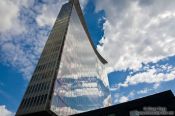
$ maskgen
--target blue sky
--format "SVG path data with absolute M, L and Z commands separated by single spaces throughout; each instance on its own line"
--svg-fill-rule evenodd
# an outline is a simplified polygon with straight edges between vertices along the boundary
M 175 0 L 169 0 L 166 1 L 162 0 L 157 1 L 147 0 L 109 0 L 111 1 L 103 0 L 80 0 L 88 27 L 94 43 L 101 54 L 108 62 L 107 69 L 110 87 L 114 105 L 120 103 L 170 89 L 175 93 L 175 88 L 174 84 L 175 80 L 175 29 L 174 31 L 175 23 Z M 0 14 L 1 18 L 0 23 L 0 97 L 0 110 L 4 116 L 14 115 L 18 107 L 36 64 L 58 13 L 62 4 L 66 2 L 66 0 L 2 0 L 0 3 Z

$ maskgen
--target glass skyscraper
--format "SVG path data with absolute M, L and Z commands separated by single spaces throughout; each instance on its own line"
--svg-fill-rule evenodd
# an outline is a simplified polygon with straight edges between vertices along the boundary
M 93 44 L 86 25 L 78 0 L 70 0 L 69 2 L 63 5 L 53 27 L 40 58 L 24 96 L 22 101 L 19 107 L 16 115 L 56 115 L 60 116 L 71 115 L 80 113 L 105 107 L 111 105 L 111 98 L 109 90 L 107 74 L 105 72 L 104 67 L 107 62 L 102 57 L 97 51 Z

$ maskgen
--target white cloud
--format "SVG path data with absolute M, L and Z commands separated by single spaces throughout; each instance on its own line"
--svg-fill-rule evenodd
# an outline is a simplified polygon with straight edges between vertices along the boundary
M 128 92 L 121 90 L 123 91 L 119 91 L 117 92 L 116 90 L 116 94 L 115 92 L 113 96 L 114 100 L 114 104 L 122 103 L 125 102 L 130 101 L 132 100 L 141 98 L 145 96 L 145 95 L 148 96 L 154 94 L 154 93 L 159 91 L 155 90 L 158 88 L 158 85 L 155 86 L 157 86 L 155 89 L 154 85 L 152 85 L 148 87 L 138 88 L 133 89 Z
M 109 64 L 110 71 L 119 70 L 124 70 L 128 68 L 136 70 L 142 66 L 142 63 L 155 62 L 166 57 L 175 55 L 175 32 L 173 28 L 175 25 L 175 1 L 171 0 L 167 1 L 161 0 L 157 1 L 143 0 L 112 0 L 108 1 L 104 0 L 96 0 L 96 12 L 103 10 L 105 11 L 106 21 L 103 26 L 104 32 L 104 36 L 101 40 L 102 46 L 97 46 L 98 50 L 107 60 Z
M 0 24 L 0 33 L 7 33 L 13 35 L 17 35 L 25 31 L 26 31 L 24 24 L 21 23 L 20 18 L 19 19 L 21 7 L 26 7 L 26 8 L 32 5 L 34 1 L 35 0 L 1 0 L 0 3 L 0 15 L 1 19 Z
M 1 19 L 0 24 L 0 52 L 1 50 L 0 58 L 0 62 L 11 66 L 21 72 L 25 78 L 29 79 L 30 78 L 38 59 L 45 44 L 47 37 L 48 39 L 48 34 L 51 29 L 56 18 L 63 3 L 67 2 L 67 0 L 44 0 L 43 2 L 39 2 L 32 0 L 5 0 L 0 1 L 0 15 Z M 86 3 L 87 2 L 83 0 L 82 2 L 81 0 L 81 4 L 83 7 Z M 35 23 L 36 20 L 37 26 Z
M 9 32 L 12 34 L 17 34 L 22 33 L 25 29 L 21 23 L 20 22 L 19 17 L 18 19 L 20 8 L 19 8 L 20 6 L 19 5 L 14 3 L 14 1 L 8 0 L 1 0 L 0 3 L 0 15 L 1 19 L 0 24 L 1 29 L 0 27 L 0 33 Z
M 144 97 L 144 95 L 148 95 L 157 88 L 150 88 L 144 87 L 146 88 L 142 88 L 131 90 L 131 91 L 127 93 L 128 92 L 122 92 L 124 91 L 120 92 L 116 92 L 114 95 L 114 104 L 116 104 L 126 102 L 131 100 L 138 99 L 142 97 Z
M 44 5 L 43 4 L 39 4 L 35 5 L 33 0 L 18 0 L 10 1 L 12 0 L 7 0 L 5 1 L 0 1 L 0 5 L 2 5 L 2 7 L 0 7 L 0 13 L 1 19 L 0 26 L 2 27 L 0 30 L 0 38 L 1 36 L 0 43 L 0 52 L 1 50 L 0 58 L 0 62 L 11 66 L 15 68 L 17 68 L 18 71 L 22 73 L 24 77 L 28 79 L 30 78 L 33 71 L 38 58 L 39 57 L 44 46 L 47 38 L 49 29 L 47 28 L 41 28 L 34 24 L 33 22 L 31 25 L 31 20 L 36 18 L 36 17 L 40 11 L 38 10 L 40 6 Z
M 11 66 L 16 68 L 25 75 L 25 77 L 29 78 L 30 73 L 33 71 L 33 62 L 30 61 L 33 61 L 28 59 L 33 59 L 28 56 L 31 56 L 32 58 L 33 54 L 29 55 L 27 52 L 31 50 L 26 51 L 24 47 L 27 44 L 31 44 L 27 42 L 29 42 L 29 39 L 26 38 L 28 37 L 24 37 L 24 34 L 26 34 L 31 31 L 27 28 L 27 24 L 24 23 L 24 19 L 23 19 L 20 17 L 22 8 L 28 8 L 33 5 L 33 0 L 3 0 L 1 1 L 0 2 L 0 15 L 1 19 L 0 24 L 0 52 L 1 50 L 0 58 L 0 62 Z M 30 15 L 28 13 L 28 15 L 26 17 Z M 29 38 L 31 39 L 33 39 L 34 38 Z
M 119 93 L 116 93 L 114 96 L 114 104 L 121 103 L 129 101 L 129 97 L 131 96 L 127 95 L 129 96 L 120 95 Z
M 153 86 L 154 89 L 157 89 L 160 85 L 160 83 L 155 83 Z
M 138 93 L 136 94 L 145 94 L 154 89 L 146 88 L 145 88 L 136 92 Z
M 119 103 L 127 102 L 128 100 L 129 99 L 125 96 L 123 96 L 119 99 Z
M 170 81 L 175 79 L 175 68 L 170 68 L 171 71 L 167 70 L 165 70 L 169 72 L 167 73 L 161 72 L 157 72 L 158 70 L 154 68 L 150 69 L 149 69 L 145 72 L 138 73 L 132 76 L 127 76 L 124 82 L 123 83 L 119 83 L 117 87 L 117 88 L 122 87 L 128 87 L 130 85 L 134 85 L 142 83 L 150 83 L 155 84 L 154 87 L 155 88 L 157 88 L 161 82 L 165 82 Z M 172 66 L 168 66 L 166 67 L 171 67 Z M 164 68 L 166 69 L 168 68 Z
M 0 110 L 1 116 L 14 116 L 15 114 L 7 109 L 5 105 L 0 105 Z

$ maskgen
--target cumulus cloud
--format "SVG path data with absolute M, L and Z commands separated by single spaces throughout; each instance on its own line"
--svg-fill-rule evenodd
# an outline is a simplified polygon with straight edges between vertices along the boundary
M 12 33 L 14 34 L 18 34 L 24 31 L 25 29 L 22 24 L 21 24 L 19 19 L 18 19 L 20 7 L 20 4 L 15 4 L 15 2 L 10 0 L 1 0 L 0 3 L 0 14 L 1 18 L 0 25 L 1 29 L 0 27 L 0 33 L 2 33 L 7 32 L 7 31 Z
M 129 94 L 128 96 L 121 95 L 117 93 L 117 94 L 114 95 L 115 100 L 114 98 L 114 104 L 121 103 L 129 101 L 129 96 L 130 98 Z
M 129 99 L 125 96 L 123 96 L 119 99 L 119 103 L 127 102 L 128 100 Z
M 167 90 L 160 87 L 160 85 L 170 81 L 174 81 L 175 79 L 175 70 L 174 66 L 167 64 L 161 64 L 154 63 L 156 64 L 146 65 L 137 71 L 134 71 L 126 76 L 127 77 L 123 77 L 125 81 L 121 82 L 117 82 L 111 86 L 110 90 L 114 95 L 113 94 L 114 101 L 113 99 L 114 104 L 118 103 L 122 103 L 120 102 L 119 102 L 123 95 L 126 98 L 128 98 L 128 101 L 131 100 L 138 98 L 145 97 L 143 96 L 153 94 L 158 91 Z
M 145 72 L 138 73 L 134 75 L 131 75 L 130 77 L 130 75 L 126 77 L 126 79 L 123 83 L 119 83 L 118 86 L 119 87 L 128 87 L 130 85 L 134 85 L 142 83 L 150 83 L 157 84 L 153 87 L 155 88 L 158 87 L 159 83 L 164 82 L 170 81 L 175 79 L 175 68 L 172 67 L 170 66 L 168 67 L 171 67 L 171 68 L 167 71 L 168 68 L 165 68 L 166 70 L 160 72 L 158 72 L 158 69 L 152 68 L 154 69 L 149 69 Z M 169 73 L 167 73 L 163 72 L 166 71 Z
M 136 92 L 138 93 L 136 94 L 144 94 L 149 93 L 147 92 L 154 90 L 149 88 L 145 88 Z
M 13 45 L 15 44 L 8 42 L 10 43 L 5 43 L 1 46 L 1 50 L 4 52 L 3 57 L 5 58 L 4 61 L 8 64 L 9 64 L 8 61 L 14 66 L 20 68 L 21 70 L 24 74 L 25 75 L 30 75 L 29 72 L 30 74 L 32 68 L 33 68 L 32 64 L 33 65 L 27 57 L 26 53 L 21 49 L 19 45 Z M 18 57 L 22 57 L 21 59 Z M 23 69 L 24 67 L 24 71 Z M 21 65 L 22 64 L 24 65 Z M 28 71 L 25 71 L 26 70 Z
M 97 47 L 99 52 L 106 58 L 109 64 L 110 71 L 131 69 L 136 70 L 142 66 L 142 63 L 155 62 L 159 61 L 161 59 L 171 56 L 175 55 L 175 47 L 174 49 L 175 41 L 175 33 L 173 28 L 175 25 L 175 11 L 174 4 L 175 6 L 175 1 L 171 0 L 166 1 L 162 0 L 157 1 L 143 0 L 113 0 L 109 1 L 103 0 L 104 1 L 98 0 L 96 2 L 96 12 L 103 10 L 105 10 L 106 20 L 103 26 L 104 31 L 104 35 L 100 42 L 102 43 Z
M 0 110 L 1 116 L 14 116 L 15 114 L 7 109 L 5 105 L 1 105 L 0 108 Z
M 158 89 L 161 84 L 175 79 L 175 73 L 174 66 L 168 65 L 155 66 L 159 61 L 168 57 L 175 55 L 174 42 L 175 44 L 175 32 L 173 28 L 175 25 L 175 11 L 174 4 L 175 6 L 175 1 L 171 0 L 166 1 L 162 0 L 157 1 L 147 0 L 112 0 L 108 1 L 104 0 L 96 0 L 96 12 L 103 11 L 105 12 L 105 23 L 103 24 L 104 36 L 101 38 L 100 43 L 97 47 L 98 51 L 107 59 L 108 63 L 107 72 L 109 73 L 114 71 L 119 72 L 117 71 L 129 72 L 127 76 L 123 77 L 124 82 L 117 82 L 111 86 L 110 90 L 114 93 L 113 97 L 114 99 L 113 103 L 121 103 L 118 101 L 126 100 L 130 100 L 136 98 L 141 97 L 141 95 L 147 95 Z M 127 91 L 131 90 L 131 86 L 132 87 L 137 90 L 134 92 L 132 98 Z M 145 84 L 149 85 L 150 89 L 144 87 Z M 151 62 L 154 66 L 149 65 Z M 122 95 L 115 95 L 119 93 Z M 143 66 L 147 64 L 147 66 Z
M 25 24 L 21 21 L 20 16 L 20 11 L 22 7 L 29 7 L 32 3 L 33 0 L 30 0 L 30 2 L 27 0 L 26 1 L 20 0 L 16 0 L 12 1 L 10 0 L 6 0 L 4 1 L 0 1 L 0 15 L 1 19 L 0 24 L 1 27 L 0 32 L 0 53 L 1 51 L 0 58 L 0 62 L 5 64 L 15 66 L 13 67 L 20 66 L 16 68 L 20 69 L 18 70 L 30 69 L 31 65 L 27 59 L 26 53 L 23 51 L 22 46 L 20 43 L 16 44 L 18 40 L 18 42 L 22 40 L 21 37 L 16 37 L 19 35 L 23 35 L 21 34 L 26 33 L 26 28 Z M 29 70 L 25 72 L 24 71 L 20 71 L 25 73 L 24 75 L 28 75 L 27 73 L 29 73 L 31 71 Z M 25 66 L 21 67 L 22 63 Z M 23 38 L 23 40 L 25 39 L 27 38 Z
M 153 94 L 154 91 L 155 93 L 156 88 L 152 88 L 144 87 L 146 88 L 142 88 L 137 90 L 132 90 L 129 92 L 128 93 L 122 92 L 118 93 L 120 92 L 116 92 L 114 95 L 114 104 L 116 104 L 126 102 L 131 100 L 138 99 L 145 96 L 146 94 L 147 96 Z
M 23 75 L 25 78 L 29 79 L 34 69 L 34 67 L 38 59 L 46 41 L 48 34 L 50 28 L 44 28 L 46 27 L 40 28 L 39 26 L 35 25 L 34 21 L 36 16 L 40 14 L 36 13 L 39 12 L 39 7 L 43 5 L 44 4 L 40 4 L 34 5 L 34 0 L 25 0 L 27 1 L 19 0 L 10 1 L 12 0 L 7 0 L 5 1 L 1 1 L 0 5 L 2 5 L 2 7 L 0 7 L 0 14 L 1 18 L 0 27 L 1 25 L 0 34 L 0 38 L 1 36 L 0 43 L 0 53 L 1 51 L 0 58 L 0 62 L 18 69 Z
M 12 0 L 14 1 L 10 0 L 1 0 L 0 3 L 0 15 L 1 19 L 0 24 L 0 33 L 7 33 L 12 35 L 16 35 L 21 33 L 25 31 L 25 26 L 21 23 L 20 18 L 19 19 L 21 7 L 26 7 L 26 8 L 33 4 L 34 0 Z
M 44 46 L 47 39 L 52 26 L 53 26 L 55 20 L 63 3 L 67 2 L 69 0 L 45 0 L 38 2 L 39 1 L 29 0 L 12 0 L 14 1 L 8 0 L 4 0 L 6 1 L 0 1 L 0 15 L 1 19 L 0 24 L 1 27 L 0 32 L 0 53 L 1 51 L 0 58 L 0 62 L 18 69 L 18 71 L 22 73 L 24 77 L 28 79 L 30 78 L 35 66 Z M 87 5 L 85 4 L 87 3 L 83 0 L 81 2 L 81 6 Z

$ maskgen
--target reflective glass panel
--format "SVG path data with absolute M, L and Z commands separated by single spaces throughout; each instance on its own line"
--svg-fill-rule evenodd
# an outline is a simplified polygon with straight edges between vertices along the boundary
M 54 112 L 58 115 L 64 115 L 62 116 L 69 115 L 79 113 L 104 107 L 109 105 L 111 101 L 110 99 L 110 95 L 108 86 L 108 82 L 106 74 L 103 69 L 104 67 L 103 65 L 97 57 L 90 43 L 82 25 L 81 24 L 80 20 L 74 7 L 73 7 L 71 15 L 67 33 L 62 54 L 59 68 L 57 78 L 55 84 L 53 96 L 52 98 L 51 109 Z

